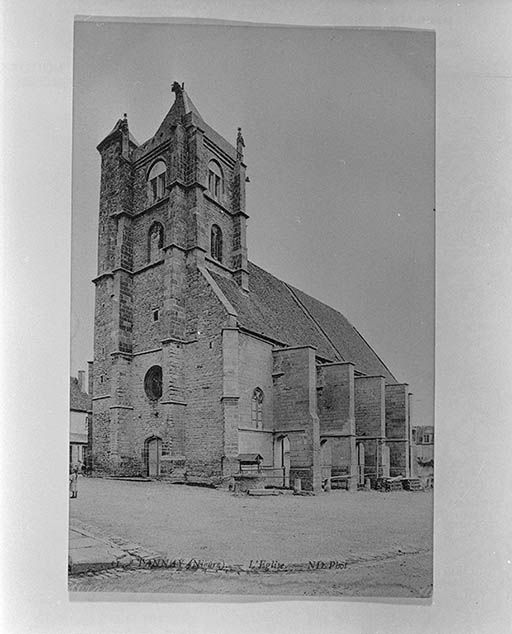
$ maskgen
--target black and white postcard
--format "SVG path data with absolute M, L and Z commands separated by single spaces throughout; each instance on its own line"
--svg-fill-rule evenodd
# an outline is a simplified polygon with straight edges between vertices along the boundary
M 434 213 L 435 33 L 427 30 L 269 27 L 76 20 L 74 47 L 73 123 L 72 316 L 69 471 L 69 589 L 73 592 L 117 592 L 204 595 L 428 598 L 432 595 L 434 452 Z

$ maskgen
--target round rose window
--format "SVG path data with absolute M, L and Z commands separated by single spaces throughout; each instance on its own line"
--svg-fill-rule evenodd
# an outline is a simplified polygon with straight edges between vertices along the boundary
M 155 401 L 161 398 L 162 394 L 162 368 L 159 366 L 152 366 L 147 372 L 145 376 L 144 383 L 144 387 L 147 397 L 151 400 Z

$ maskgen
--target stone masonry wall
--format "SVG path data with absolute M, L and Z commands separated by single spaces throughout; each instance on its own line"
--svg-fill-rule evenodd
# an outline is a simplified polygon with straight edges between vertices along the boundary
M 118 245 L 116 257 L 116 267 L 117 265 L 129 271 L 133 270 L 133 242 L 132 219 L 126 216 L 122 216 L 118 222 Z
M 95 471 L 108 471 L 110 468 L 110 456 L 111 452 L 110 445 L 110 398 L 93 399 L 92 411 L 93 409 L 92 435 L 91 444 L 93 460 L 92 461 L 92 466 Z
M 221 262 L 224 266 L 231 267 L 232 243 L 233 220 L 229 215 L 221 209 L 205 195 L 204 200 L 204 220 L 208 244 L 207 254 L 211 258 L 211 229 L 214 224 L 218 225 L 222 232 L 222 260 Z
M 110 386 L 111 352 L 113 351 L 112 332 L 113 309 L 112 304 L 113 287 L 112 278 L 107 276 L 96 282 L 95 297 L 95 327 L 93 375 L 92 379 L 94 395 L 99 396 L 110 394 Z
M 385 433 L 385 381 L 383 377 L 355 377 L 355 417 L 357 441 L 363 442 L 365 453 L 365 475 L 373 480 L 382 475 L 382 453 L 381 449 Z
M 164 298 L 164 282 L 163 275 L 164 267 L 163 263 L 147 269 L 133 276 L 133 291 L 135 299 L 133 307 L 133 352 L 140 352 L 160 347 L 163 336 L 162 327 L 164 316 L 163 304 Z M 155 309 L 159 309 L 159 320 L 154 322 L 153 313 Z
M 187 459 L 187 471 L 203 475 L 220 475 L 223 455 L 223 412 L 221 400 L 223 387 L 222 328 L 226 321 L 225 309 L 200 271 L 193 267 L 188 274 L 188 290 L 186 303 L 187 313 L 187 339 L 195 341 L 186 345 L 184 353 L 186 407 L 185 418 L 186 433 L 185 442 L 185 452 Z
M 391 384 L 386 386 L 385 391 L 386 425 L 386 436 L 388 440 L 388 445 L 390 449 L 390 473 L 391 477 L 399 475 L 409 476 L 409 419 L 408 406 L 409 400 L 407 384 Z
M 204 182 L 205 186 L 208 186 L 208 172 L 207 167 L 210 160 L 216 161 L 221 167 L 224 179 L 224 190 L 221 196 L 220 201 L 222 205 L 230 210 L 232 209 L 233 185 L 233 170 L 232 163 L 228 164 L 225 158 L 217 151 L 213 151 L 214 143 L 208 139 L 205 142 L 204 167 Z
M 168 152 L 163 149 L 155 154 L 154 152 L 143 159 L 136 162 L 134 173 L 134 184 L 133 191 L 134 209 L 137 214 L 150 206 L 150 197 L 148 183 L 148 177 L 152 167 L 157 161 L 162 160 L 168 165 Z
M 276 431 L 288 436 L 290 443 L 290 478 L 300 477 L 303 481 L 304 488 L 319 491 L 321 484 L 320 461 L 320 437 L 316 398 L 316 373 L 314 349 L 307 347 L 274 350 L 274 366 L 273 370 L 274 384 L 273 391 L 274 423 Z M 276 433 L 276 438 L 280 435 Z
M 98 274 L 112 270 L 114 263 L 116 240 L 117 221 L 111 215 L 120 211 L 121 170 L 120 166 L 121 154 L 121 147 L 119 142 L 112 142 L 102 152 L 100 194 L 100 203 L 98 233 Z
M 131 365 L 131 388 L 133 411 L 133 419 L 130 437 L 131 452 L 126 455 L 139 465 L 139 471 L 145 475 L 144 441 L 151 437 L 155 436 L 162 439 L 162 453 L 167 450 L 170 439 L 169 422 L 166 415 L 166 406 L 162 404 L 163 399 L 155 401 L 149 399 L 144 388 L 144 379 L 147 372 L 153 365 L 163 366 L 163 355 L 161 348 L 152 352 L 135 355 Z M 163 384 L 167 378 L 163 376 Z
M 118 350 L 125 353 L 132 353 L 133 311 L 134 307 L 133 296 L 133 283 L 132 274 L 119 270 L 114 273 L 114 291 L 113 306 L 115 314 L 115 324 L 116 328 L 115 333 L 114 351 Z
M 151 227 L 154 222 L 159 222 L 162 226 L 164 230 L 164 234 L 163 245 L 165 246 L 168 242 L 170 227 L 167 218 L 168 215 L 167 202 L 163 201 L 160 205 L 156 206 L 149 212 L 134 219 L 132 232 L 133 236 L 134 254 L 133 258 L 135 271 L 146 266 L 149 262 L 149 245 L 148 238 Z M 163 250 L 160 257 L 163 258 Z
M 240 348 L 238 327 L 228 326 L 222 329 L 222 340 L 223 384 L 222 392 L 223 428 L 223 475 L 226 477 L 239 470 L 239 464 L 237 459 L 239 452 L 240 399 L 240 388 L 239 381 L 240 363 L 239 352 Z
M 383 438 L 385 435 L 385 402 L 384 398 L 385 382 L 383 377 L 355 377 L 355 412 L 356 434 L 359 437 L 372 437 Z
M 164 460 L 175 461 L 177 465 L 171 464 L 167 465 L 169 471 L 183 463 L 185 458 L 185 422 L 186 404 L 184 387 L 185 383 L 184 366 L 185 345 L 179 341 L 166 340 L 163 347 L 163 390 L 162 403 L 165 405 L 169 436 L 168 452 L 164 453 Z
M 263 458 L 262 466 L 273 466 L 274 462 L 273 447 L 273 437 L 272 433 L 253 431 L 244 430 L 239 432 L 239 453 L 259 453 Z
M 352 364 L 327 364 L 318 367 L 319 378 L 318 403 L 318 410 L 320 421 L 320 433 L 338 432 L 350 435 L 355 435 L 354 390 L 354 376 Z
M 239 360 L 240 418 L 240 428 L 254 428 L 251 418 L 252 406 L 252 396 L 255 388 L 259 388 L 263 391 L 264 397 L 262 408 L 262 416 L 263 430 L 273 430 L 273 389 L 272 372 L 273 364 L 272 345 L 240 332 L 239 339 Z
M 349 363 L 323 364 L 317 368 L 318 400 L 318 413 L 320 421 L 320 436 L 329 445 L 324 450 L 324 455 L 331 456 L 331 467 L 330 472 L 331 476 L 352 475 L 354 480 L 349 481 L 349 485 L 355 485 L 356 472 L 355 423 L 354 366 Z M 325 471 L 327 465 L 323 465 Z
M 101 157 L 101 171 L 98 240 L 98 276 L 96 280 L 94 356 L 92 386 L 94 396 L 91 426 L 91 443 L 93 455 L 93 468 L 101 470 L 116 468 L 119 458 L 119 429 L 123 427 L 124 415 L 120 414 L 119 402 L 126 387 L 127 375 L 118 356 L 118 351 L 131 352 L 132 308 L 132 286 L 129 274 L 119 268 L 131 269 L 133 250 L 131 220 L 125 215 L 133 212 L 133 171 L 130 157 L 127 126 L 122 127 L 101 142 L 98 147 Z

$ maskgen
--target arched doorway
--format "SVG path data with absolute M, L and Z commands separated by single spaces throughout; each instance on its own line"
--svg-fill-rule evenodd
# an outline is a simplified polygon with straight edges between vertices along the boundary
M 275 450 L 275 463 L 277 467 L 282 469 L 283 475 L 283 486 L 288 487 L 290 486 L 290 444 L 288 436 L 282 436 L 276 439 Z
M 365 456 L 364 443 L 360 442 L 356 444 L 357 454 L 358 476 L 358 484 L 362 485 L 364 484 L 365 466 Z
M 145 440 L 145 455 L 146 473 L 148 477 L 156 477 L 160 476 L 161 451 L 162 441 L 160 437 L 153 436 Z

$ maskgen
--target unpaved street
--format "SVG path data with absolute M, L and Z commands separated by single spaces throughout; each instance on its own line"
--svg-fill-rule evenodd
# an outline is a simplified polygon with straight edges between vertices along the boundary
M 166 484 L 162 482 L 130 482 L 91 478 L 80 478 L 78 499 L 70 501 L 71 521 L 83 522 L 98 535 L 123 537 L 172 559 L 197 559 L 249 566 L 251 561 L 276 561 L 285 564 L 313 561 L 358 561 L 345 569 L 287 573 L 277 572 L 241 573 L 159 570 L 141 571 L 76 578 L 70 584 L 71 590 L 91 590 L 202 593 L 316 595 L 427 596 L 431 585 L 432 493 L 399 491 L 390 493 L 337 491 L 312 497 L 289 496 L 255 498 L 248 496 L 236 497 L 225 491 Z

